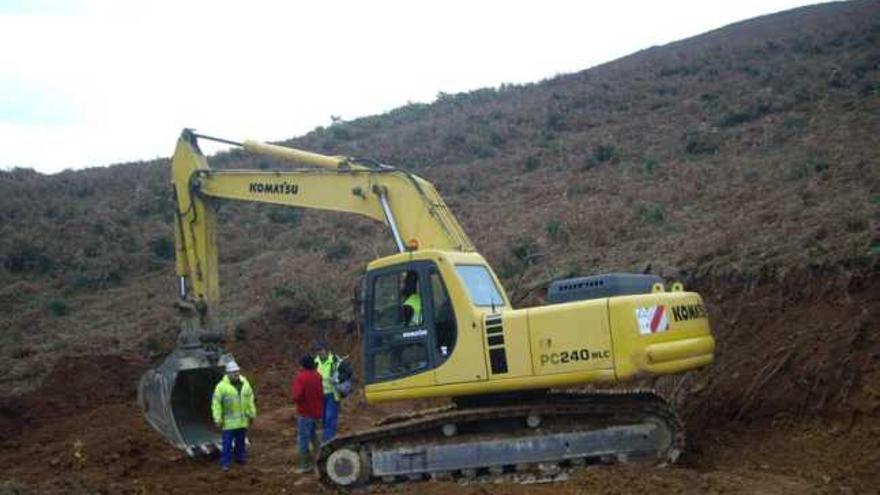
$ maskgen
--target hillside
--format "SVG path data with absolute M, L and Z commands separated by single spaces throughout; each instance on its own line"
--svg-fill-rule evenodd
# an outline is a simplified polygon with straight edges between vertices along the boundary
M 528 85 L 503 85 L 461 94 L 440 94 L 432 104 L 410 104 L 385 114 L 335 124 L 288 141 L 299 147 L 327 153 L 370 157 L 411 170 L 434 183 L 519 305 L 540 304 L 545 284 L 556 278 L 613 271 L 648 271 L 682 282 L 706 295 L 720 349 L 717 365 L 688 378 L 682 391 L 689 422 L 731 442 L 731 430 L 783 417 L 784 427 L 799 431 L 816 421 L 842 417 L 865 442 L 852 444 L 876 450 L 880 399 L 880 341 L 873 329 L 880 306 L 880 1 L 859 1 L 807 7 L 751 20 L 660 47 L 654 47 L 598 67 Z M 59 372 L 97 355 L 121 355 L 133 375 L 172 347 L 177 332 L 168 161 L 161 160 L 45 175 L 22 169 L 0 172 L 0 347 L 2 396 L 11 397 L 0 410 L 0 419 L 17 431 L 53 408 L 38 400 L 41 383 L 58 385 Z M 349 291 L 367 261 L 394 249 L 383 226 L 345 215 L 230 203 L 220 210 L 223 316 L 247 364 L 278 373 L 286 357 L 309 338 L 327 329 L 340 346 L 354 347 L 340 330 L 351 317 Z M 280 168 L 286 165 L 231 152 L 214 156 L 213 165 L 228 168 Z M 869 456 L 835 479 L 849 487 L 869 486 Z M 715 452 L 705 440 L 696 442 L 697 468 L 728 462 L 732 451 Z M 120 403 L 133 398 L 121 384 L 96 402 Z M 278 348 L 271 365 L 258 361 L 259 350 Z M 744 437 L 759 437 L 760 430 L 745 430 Z

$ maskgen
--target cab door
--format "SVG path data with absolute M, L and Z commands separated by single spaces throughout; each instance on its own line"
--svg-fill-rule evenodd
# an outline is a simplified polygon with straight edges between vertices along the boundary
M 436 324 L 438 363 L 435 373 L 437 385 L 448 385 L 478 382 L 488 379 L 486 356 L 486 340 L 483 333 L 482 312 L 472 310 L 472 301 L 466 287 L 461 283 L 461 279 L 451 264 L 444 263 L 431 268 L 428 273 L 432 299 L 431 306 Z
M 434 369 L 438 360 L 434 351 L 436 340 L 433 314 L 428 286 L 429 282 L 428 270 L 434 265 L 429 262 L 420 261 L 397 265 L 372 271 L 366 275 L 365 284 L 366 293 L 364 315 L 364 366 L 366 383 L 371 384 L 392 381 L 420 374 Z M 433 374 L 428 374 L 425 381 L 419 380 L 422 386 L 434 384 Z

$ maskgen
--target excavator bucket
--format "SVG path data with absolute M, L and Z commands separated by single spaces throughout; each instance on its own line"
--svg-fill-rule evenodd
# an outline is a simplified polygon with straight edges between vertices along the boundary
M 138 400 L 148 423 L 173 445 L 191 456 L 210 455 L 220 450 L 221 431 L 214 425 L 211 410 L 213 391 L 216 385 L 223 376 L 225 364 L 233 359 L 231 355 L 220 350 L 205 347 L 185 348 L 178 347 L 159 367 L 147 371 L 141 378 L 138 389 Z

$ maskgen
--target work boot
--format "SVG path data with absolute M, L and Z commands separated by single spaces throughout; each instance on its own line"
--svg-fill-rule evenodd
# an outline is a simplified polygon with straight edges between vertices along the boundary
M 304 474 L 310 472 L 312 469 L 312 462 L 310 454 L 306 453 L 307 454 L 300 454 L 297 462 L 297 466 L 294 471 L 297 474 Z

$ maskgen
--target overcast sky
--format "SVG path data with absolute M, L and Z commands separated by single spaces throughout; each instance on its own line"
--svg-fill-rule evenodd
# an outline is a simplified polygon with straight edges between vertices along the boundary
M 231 139 L 280 140 L 300 135 L 329 122 L 331 114 L 347 120 L 388 111 L 411 102 L 432 102 L 439 92 L 453 93 L 510 83 L 534 82 L 560 74 L 579 71 L 650 46 L 664 44 L 749 18 L 812 3 L 794 0 L 666 1 L 482 1 L 478 0 L 406 1 L 204 1 L 0 0 L 0 168 L 29 167 L 46 172 L 169 156 L 183 126 Z

